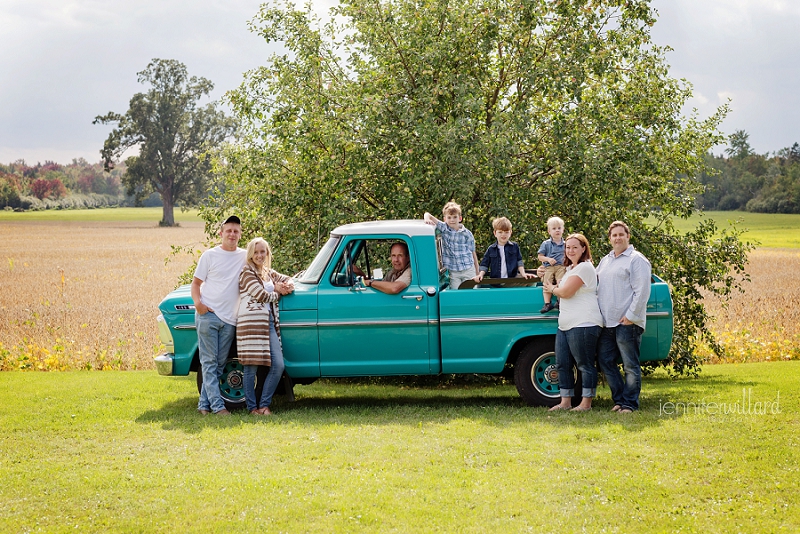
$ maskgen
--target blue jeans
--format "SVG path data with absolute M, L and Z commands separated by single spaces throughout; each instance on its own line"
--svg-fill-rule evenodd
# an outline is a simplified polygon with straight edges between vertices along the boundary
M 255 365 L 243 365 L 243 384 L 245 395 L 246 404 L 249 411 L 259 408 L 269 407 L 271 403 L 272 398 L 284 371 L 284 361 L 279 337 L 275 328 L 274 321 L 270 317 L 270 354 L 271 366 L 264 382 L 260 402 L 256 403 L 255 385 L 257 371 L 259 366 Z
M 637 325 L 620 325 L 610 328 L 603 328 L 600 338 L 598 349 L 598 361 L 601 370 L 604 374 L 609 385 L 614 403 L 624 408 L 636 411 L 639 407 L 639 398 L 641 387 L 640 346 L 643 329 Z M 624 381 L 620 373 L 617 362 L 618 358 L 622 361 L 624 376 Z
M 198 404 L 198 410 L 218 412 L 226 408 L 221 393 L 219 383 L 232 344 L 235 337 L 235 326 L 226 323 L 219 319 L 213 311 L 202 315 L 195 313 L 195 322 L 198 340 L 199 357 L 203 381 Z
M 589 327 L 576 327 L 565 331 L 557 330 L 555 345 L 556 360 L 558 371 L 560 396 L 570 398 L 574 397 L 574 378 L 572 370 L 572 362 L 574 361 L 582 376 L 582 397 L 589 398 L 595 397 L 598 377 L 595 365 L 595 359 L 598 341 L 602 329 L 599 325 Z

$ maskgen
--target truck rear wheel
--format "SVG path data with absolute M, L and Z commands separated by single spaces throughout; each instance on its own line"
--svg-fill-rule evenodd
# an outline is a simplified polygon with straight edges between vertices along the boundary
M 534 340 L 528 343 L 522 350 L 514 367 L 514 378 L 517 389 L 521 397 L 528 405 L 552 407 L 560 402 L 560 391 L 558 383 L 558 372 L 554 348 L 555 341 L 553 337 L 547 337 Z M 580 373 L 573 365 L 573 371 L 576 384 L 580 384 Z M 580 397 L 575 397 L 572 405 L 577 405 L 580 401 Z

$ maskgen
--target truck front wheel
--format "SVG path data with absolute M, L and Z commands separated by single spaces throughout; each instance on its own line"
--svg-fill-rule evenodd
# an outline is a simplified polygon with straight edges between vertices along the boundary
M 232 410 L 241 409 L 245 407 L 245 396 L 243 386 L 243 367 L 237 359 L 230 358 L 226 361 L 220 381 L 220 390 L 227 409 Z M 256 399 L 260 398 L 261 392 L 268 368 L 261 366 L 258 370 L 256 377 Z M 202 373 L 198 369 L 197 376 L 197 383 L 198 393 L 202 391 L 203 381 Z
M 554 348 L 554 338 L 543 338 L 529 342 L 522 350 L 514 367 L 514 374 L 515 384 L 521 397 L 528 405 L 552 407 L 560 402 L 558 379 L 558 372 Z M 580 374 L 573 365 L 573 371 L 576 384 L 580 384 Z M 574 405 L 580 402 L 580 397 L 576 397 L 572 400 Z

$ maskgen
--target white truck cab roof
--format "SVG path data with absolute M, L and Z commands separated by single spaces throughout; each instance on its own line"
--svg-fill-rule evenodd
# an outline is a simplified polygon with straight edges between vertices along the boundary
M 405 220 L 391 220 L 362 222 L 343 225 L 336 228 L 330 233 L 333 235 L 367 235 L 390 234 L 401 234 L 411 236 L 423 236 L 435 234 L 435 226 L 427 224 L 422 220 L 409 219 Z

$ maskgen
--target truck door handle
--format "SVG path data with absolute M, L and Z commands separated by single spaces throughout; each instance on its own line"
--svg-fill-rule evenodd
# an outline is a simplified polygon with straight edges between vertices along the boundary
M 418 301 L 421 301 L 423 297 L 422 295 L 403 295 L 402 298 L 405 299 L 414 299 Z

